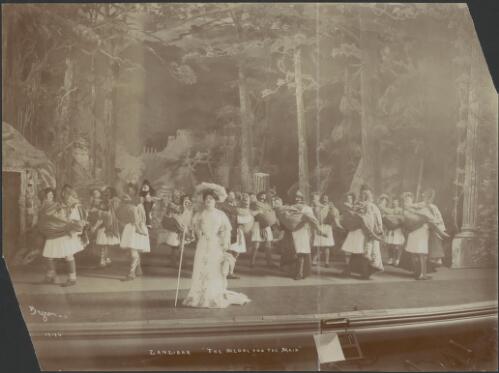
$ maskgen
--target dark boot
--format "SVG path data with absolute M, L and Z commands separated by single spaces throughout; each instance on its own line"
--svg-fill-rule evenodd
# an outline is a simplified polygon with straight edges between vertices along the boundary
M 325 266 L 327 269 L 330 265 L 330 249 L 328 246 L 325 250 Z
M 369 261 L 365 258 L 362 258 L 361 263 L 361 278 L 365 280 L 369 280 L 372 273 Z
M 256 259 L 258 254 L 259 245 L 257 242 L 253 248 L 251 255 L 251 259 L 250 266 L 252 268 L 254 267 L 256 263 Z
M 428 276 L 427 273 L 427 257 L 422 255 L 420 257 L 421 272 L 420 277 L 419 275 L 418 280 L 427 280 L 431 279 L 431 276 Z
M 271 268 L 277 268 L 277 265 L 273 263 L 272 258 L 272 248 L 271 243 L 266 243 L 266 247 L 265 248 L 266 252 L 266 256 L 267 266 Z
M 351 257 L 347 257 L 346 260 L 346 264 L 344 270 L 342 272 L 342 276 L 349 277 L 351 274 L 351 262 L 352 258 Z
M 297 261 L 297 272 L 295 278 L 295 280 L 299 280 L 304 278 L 304 273 L 303 275 L 304 269 L 304 264 L 305 258 L 301 255 L 299 255 Z
M 75 259 L 68 261 L 67 260 L 69 277 L 65 284 L 60 285 L 63 287 L 67 287 L 74 286 L 76 283 L 76 272 Z
M 43 281 L 44 284 L 55 284 L 56 282 L 57 277 L 55 263 L 53 259 L 49 258 L 47 260 L 47 271 L 45 277 Z

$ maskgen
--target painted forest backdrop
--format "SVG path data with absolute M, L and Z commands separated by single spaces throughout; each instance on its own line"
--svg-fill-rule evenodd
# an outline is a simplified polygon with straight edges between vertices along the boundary
M 466 138 L 471 123 L 476 123 L 479 224 L 486 244 L 495 255 L 497 223 L 497 97 L 466 6 L 457 4 L 264 4 L 187 4 L 23 4 L 2 6 L 3 96 L 3 120 L 19 131 L 31 144 L 45 152 L 55 165 L 57 185 L 68 182 L 83 189 L 93 185 L 148 178 L 157 187 L 178 187 L 188 190 L 199 181 L 215 181 L 235 189 L 251 190 L 252 172 L 267 172 L 281 196 L 298 187 L 306 193 L 315 188 L 337 200 L 346 192 L 368 182 L 378 193 L 420 192 L 424 187 L 434 187 L 450 233 L 460 231 L 465 169 Z

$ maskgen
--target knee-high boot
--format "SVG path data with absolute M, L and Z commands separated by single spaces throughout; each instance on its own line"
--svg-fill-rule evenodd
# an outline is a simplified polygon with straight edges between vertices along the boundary
M 139 252 L 138 255 L 138 261 L 137 266 L 135 270 L 136 277 L 137 276 L 142 276 L 143 274 L 141 263 L 141 258 Z
M 330 261 L 330 252 L 331 248 L 330 247 L 326 247 L 325 250 L 325 267 L 329 267 Z
M 427 255 L 420 255 L 419 260 L 420 260 L 421 272 L 420 277 L 419 275 L 418 279 L 423 280 L 431 279 L 431 277 L 427 275 Z
M 128 276 L 124 278 L 123 281 L 127 281 L 132 280 L 136 278 L 136 271 L 138 264 L 139 266 L 140 259 L 139 255 L 137 251 L 133 249 L 130 249 L 130 254 L 131 258 Z
M 69 277 L 66 283 L 62 284 L 63 288 L 64 287 L 72 286 L 76 284 L 76 269 L 75 260 L 73 259 L 67 261 Z
M 265 245 L 266 256 L 267 266 L 272 267 L 274 266 L 272 260 L 272 245 L 270 242 L 266 242 Z
M 303 279 L 304 277 L 304 263 L 305 259 L 303 255 L 298 255 L 297 262 L 297 272 L 295 278 L 295 280 Z
M 54 259 L 50 258 L 47 258 L 47 271 L 45 276 L 44 283 L 55 283 L 57 277 L 55 264 Z
M 257 256 L 258 255 L 258 251 L 259 249 L 260 243 L 255 243 L 254 242 L 252 251 L 251 256 L 250 268 L 251 267 L 253 267 L 255 265 Z
M 371 271 L 370 264 L 368 259 L 364 257 L 362 257 L 361 260 L 361 275 L 363 279 L 369 279 L 371 275 Z

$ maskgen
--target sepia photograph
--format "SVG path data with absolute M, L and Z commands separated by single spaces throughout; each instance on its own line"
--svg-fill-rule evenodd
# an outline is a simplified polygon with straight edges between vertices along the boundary
M 468 6 L 460 3 L 27 3 L 2 5 L 2 253 L 41 370 L 64 371 L 211 371 L 497 371 L 497 259 L 498 97 Z

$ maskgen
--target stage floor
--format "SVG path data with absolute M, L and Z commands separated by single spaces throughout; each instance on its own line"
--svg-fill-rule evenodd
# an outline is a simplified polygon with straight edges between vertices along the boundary
M 262 258 L 255 268 L 249 268 L 246 260 L 239 260 L 236 270 L 241 279 L 229 280 L 229 289 L 245 293 L 253 301 L 245 306 L 232 306 L 226 309 L 199 309 L 185 308 L 180 305 L 190 286 L 190 255 L 187 255 L 186 268 L 181 275 L 178 308 L 174 307 L 175 292 L 177 281 L 177 271 L 167 265 L 167 261 L 155 260 L 144 266 L 144 276 L 130 282 L 119 281 L 127 274 L 127 262 L 116 260 L 111 268 L 101 269 L 80 262 L 78 269 L 78 284 L 69 288 L 39 283 L 43 278 L 43 266 L 34 266 L 10 270 L 14 286 L 26 323 L 37 323 L 133 322 L 151 320 L 228 320 L 242 318 L 257 319 L 263 316 L 297 316 L 355 311 L 449 306 L 497 300 L 497 269 L 459 269 L 439 268 L 430 281 L 415 281 L 411 273 L 386 264 L 385 271 L 374 274 L 369 281 L 353 278 L 345 278 L 340 275 L 344 264 L 335 262 L 330 268 L 315 266 L 309 278 L 297 281 L 288 277 L 277 268 L 266 268 Z M 60 275 L 59 282 L 65 281 L 65 275 Z M 43 316 L 46 312 L 54 314 L 47 316 L 43 322 Z

